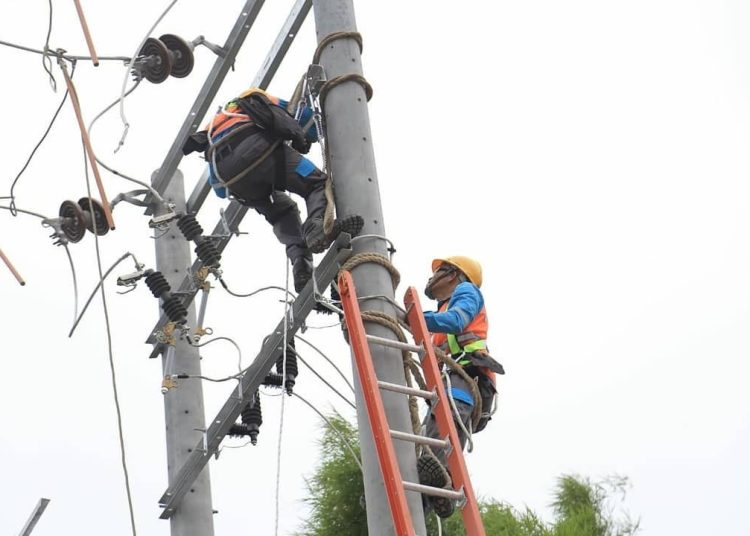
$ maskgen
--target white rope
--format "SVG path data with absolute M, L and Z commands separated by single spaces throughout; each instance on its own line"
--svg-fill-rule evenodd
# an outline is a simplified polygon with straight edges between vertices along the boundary
M 473 446 L 472 433 L 464 425 L 454 400 L 451 385 L 450 376 L 446 371 L 443 373 L 446 383 L 446 391 L 448 395 L 451 407 L 455 415 L 455 419 L 462 430 L 465 434 L 467 439 L 467 450 L 470 454 L 473 450 Z
M 280 484 L 282 441 L 284 418 L 285 403 L 286 397 L 281 396 L 281 411 L 279 425 L 279 431 L 277 445 L 277 464 L 276 479 L 275 502 L 275 536 L 278 536 L 279 522 L 279 506 Z M 288 320 L 290 309 L 288 300 L 284 300 L 283 338 L 282 343 L 283 348 L 282 353 L 282 395 L 285 389 L 286 379 L 287 338 L 288 326 Z M 289 279 L 289 261 L 285 258 L 285 289 L 288 293 Z

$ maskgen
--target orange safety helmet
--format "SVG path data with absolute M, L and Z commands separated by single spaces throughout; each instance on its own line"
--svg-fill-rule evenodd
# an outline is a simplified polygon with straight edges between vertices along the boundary
M 447 264 L 456 268 L 466 275 L 469 280 L 478 287 L 481 287 L 482 283 L 482 269 L 479 262 L 469 257 L 463 256 L 450 256 L 452 257 L 441 258 L 437 258 L 432 261 L 432 270 L 433 272 L 439 268 L 441 264 Z

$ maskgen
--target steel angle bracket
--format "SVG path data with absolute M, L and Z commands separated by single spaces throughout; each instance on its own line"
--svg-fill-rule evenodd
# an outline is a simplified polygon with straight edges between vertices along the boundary
M 241 380 L 240 385 L 242 396 L 238 398 L 236 389 L 210 424 L 205 436 L 192 451 L 171 484 L 159 500 L 160 507 L 165 508 L 159 518 L 168 519 L 175 513 L 183 497 L 188 491 L 213 454 L 217 452 L 219 445 L 239 416 L 242 408 L 251 398 L 275 363 L 279 348 L 283 347 L 285 319 L 283 318 L 267 339 L 253 362 L 248 368 Z M 340 267 L 351 255 L 350 243 L 351 239 L 348 234 L 341 234 L 336 240 L 315 270 L 314 275 L 318 288 L 325 288 L 335 280 Z M 305 286 L 291 306 L 292 319 L 286 321 L 286 334 L 287 340 L 291 339 L 315 305 L 314 287 L 312 279 Z
M 225 213 L 224 221 L 219 221 L 214 230 L 212 235 L 219 236 L 212 241 L 220 253 L 225 249 L 232 235 L 227 235 L 223 233 L 225 226 L 225 220 L 230 229 L 236 229 L 240 222 L 247 212 L 248 208 L 236 202 L 231 202 Z M 201 286 L 196 285 L 192 276 L 197 273 L 203 266 L 203 262 L 196 258 L 189 275 L 184 278 L 179 288 L 171 293 L 180 297 L 184 306 L 188 308 L 192 302 Z M 160 331 L 169 321 L 169 318 L 163 313 L 156 325 L 152 330 L 146 342 L 155 345 L 149 357 L 154 358 L 161 354 L 165 350 L 165 345 L 157 340 L 155 334 Z

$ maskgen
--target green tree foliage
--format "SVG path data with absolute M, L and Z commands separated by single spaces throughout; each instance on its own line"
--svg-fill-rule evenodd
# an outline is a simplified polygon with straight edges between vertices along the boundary
M 307 483 L 309 495 L 306 501 L 310 504 L 312 511 L 310 517 L 305 523 L 301 536 L 367 536 L 368 532 L 367 527 L 366 514 L 363 504 L 364 485 L 360 468 L 351 451 L 359 458 L 360 454 L 357 432 L 348 421 L 337 415 L 327 417 L 332 426 L 327 426 L 319 443 L 321 451 L 321 462 L 315 473 Z
M 527 508 L 522 511 L 493 499 L 480 499 L 479 505 L 487 536 L 634 536 L 638 530 L 638 522 L 633 522 L 625 515 L 617 518 L 615 510 L 625 497 L 628 479 L 616 477 L 594 482 L 586 478 L 564 475 L 558 479 L 551 504 L 554 515 L 553 523 L 544 522 L 535 512 Z M 362 500 L 364 488 L 361 472 L 350 448 L 359 456 L 357 432 L 347 421 L 338 415 L 329 419 L 336 431 L 327 427 L 320 442 L 322 462 L 308 483 L 308 499 L 312 512 L 298 536 L 367 536 L 366 515 Z M 447 536 L 465 536 L 461 514 L 457 514 L 442 521 L 442 535 Z M 428 536 L 439 535 L 436 516 L 430 514 L 427 519 Z

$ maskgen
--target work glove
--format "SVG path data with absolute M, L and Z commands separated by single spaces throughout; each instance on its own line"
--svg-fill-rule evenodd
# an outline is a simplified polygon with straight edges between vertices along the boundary
M 297 151 L 302 154 L 307 154 L 310 150 L 311 144 L 304 135 L 300 136 L 295 136 L 292 140 L 291 146 Z

